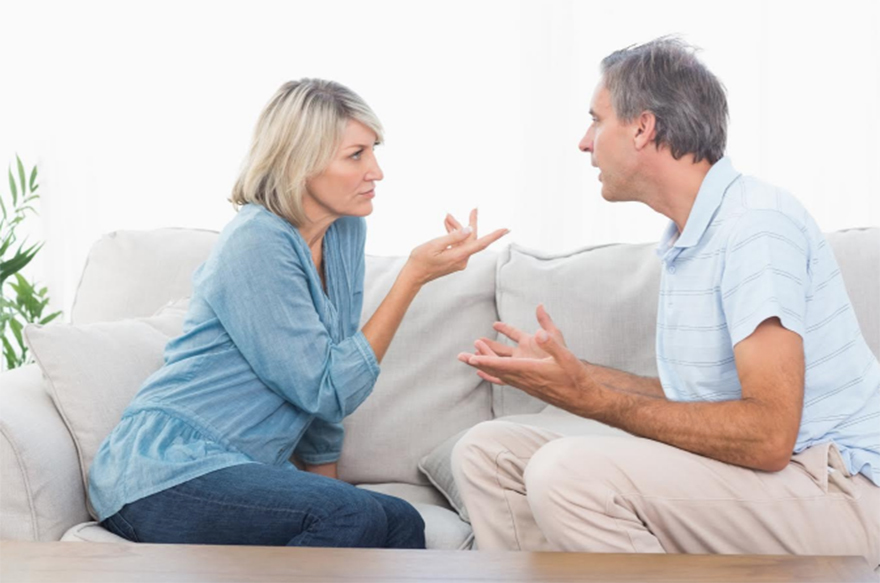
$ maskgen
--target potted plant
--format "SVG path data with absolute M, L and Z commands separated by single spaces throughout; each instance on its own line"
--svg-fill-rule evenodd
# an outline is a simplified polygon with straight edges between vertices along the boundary
M 34 258 L 43 246 L 42 242 L 28 246 L 25 239 L 20 242 L 16 231 L 28 213 L 37 214 L 32 204 L 40 196 L 35 194 L 39 187 L 37 183 L 38 172 L 36 165 L 32 168 L 28 181 L 21 159 L 16 154 L 17 182 L 11 167 L 8 172 L 10 195 L 7 199 L 0 193 L 0 340 L 3 356 L 0 360 L 0 370 L 16 368 L 30 361 L 22 332 L 28 323 L 47 324 L 62 313 L 56 312 L 47 315 L 43 314 L 49 302 L 47 287 L 39 287 L 20 273 Z

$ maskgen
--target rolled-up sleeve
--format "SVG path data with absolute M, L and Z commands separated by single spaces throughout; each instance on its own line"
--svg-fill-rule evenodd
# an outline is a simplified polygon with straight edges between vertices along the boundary
M 810 284 L 809 262 L 810 256 L 807 238 L 799 227 L 787 216 L 778 210 L 750 210 L 737 220 L 727 248 L 721 284 L 722 305 L 733 345 L 750 336 L 762 321 L 776 316 L 785 328 L 803 336 L 807 294 Z
M 258 376 L 268 387 L 305 412 L 327 423 L 338 423 L 357 408 L 370 393 L 379 374 L 379 366 L 371 347 L 361 332 L 357 331 L 337 343 L 332 340 L 314 304 L 327 301 L 322 291 L 311 282 L 305 269 L 312 269 L 307 251 L 298 248 L 293 235 L 271 225 L 260 225 L 230 233 L 222 253 L 214 259 L 210 283 L 206 287 L 205 296 L 227 333 Z

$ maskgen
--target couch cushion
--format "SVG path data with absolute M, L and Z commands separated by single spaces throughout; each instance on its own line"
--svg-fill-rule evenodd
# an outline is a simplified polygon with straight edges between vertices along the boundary
M 477 377 L 471 369 L 457 360 L 457 353 L 472 349 L 474 339 L 493 332 L 492 325 L 496 318 L 494 295 L 496 254 L 484 252 L 472 258 L 467 269 L 427 284 L 412 303 L 381 364 L 382 371 L 372 394 L 344 423 L 346 432 L 339 472 L 341 478 L 352 483 L 404 482 L 414 484 L 428 484 L 427 478 L 418 471 L 418 461 L 446 438 L 481 421 L 491 418 L 491 386 Z M 370 318 L 390 288 L 406 259 L 367 256 L 363 324 Z
M 75 447 L 68 430 L 44 387 L 45 383 L 38 365 L 33 364 L 0 373 L 0 540 L 56 541 L 72 525 L 88 519 L 84 489 L 81 482 Z
M 87 488 L 89 467 L 100 444 L 120 420 L 123 411 L 147 377 L 162 366 L 164 348 L 170 337 L 180 334 L 186 310 L 186 300 L 166 307 L 152 318 L 77 325 L 28 326 L 25 330 L 27 342 L 47 381 L 47 389 L 73 438 L 79 460 L 83 486 Z
M 660 263 L 654 252 L 655 244 L 618 244 L 587 248 L 563 255 L 551 255 L 512 246 L 499 259 L 496 291 L 499 319 L 530 332 L 537 328 L 534 312 L 537 305 L 542 302 L 564 333 L 569 346 L 577 356 L 590 361 L 636 374 L 656 377 L 655 340 Z M 833 232 L 826 235 L 841 269 L 848 292 L 868 345 L 880 358 L 880 227 Z M 510 387 L 493 387 L 493 409 L 496 416 L 535 412 L 543 408 L 545 403 Z
M 469 550 L 473 543 L 473 533 L 469 524 L 461 520 L 457 513 L 450 509 L 442 495 L 434 487 L 397 483 L 362 485 L 358 487 L 403 499 L 412 504 L 419 512 L 425 522 L 426 548 L 430 550 Z
M 194 271 L 207 257 L 219 234 L 208 230 L 166 228 L 148 231 L 117 231 L 104 236 L 91 247 L 77 291 L 71 313 L 71 323 L 82 324 L 150 316 L 170 301 L 191 295 L 191 278 Z
M 850 229 L 826 234 L 826 239 L 830 244 L 843 276 L 844 282 L 863 335 L 872 352 L 880 359 L 880 227 L 859 229 Z
M 526 331 L 533 332 L 538 326 L 535 315 L 537 304 L 542 303 L 563 332 L 568 345 L 576 355 L 589 361 L 640 375 L 657 376 L 654 342 L 660 273 L 654 244 L 619 244 L 587 248 L 563 255 L 546 254 L 513 245 L 498 260 L 496 299 L 500 320 Z M 495 386 L 493 390 L 493 409 L 496 416 L 539 412 L 547 404 L 512 387 Z
M 456 514 L 444 506 L 443 499 L 437 491 L 428 486 L 418 486 L 407 484 L 378 484 L 360 487 L 407 500 L 417 509 L 425 521 L 426 545 L 428 549 L 447 550 L 464 550 L 470 548 L 473 538 L 469 525 L 461 521 Z M 93 521 L 79 524 L 69 529 L 60 540 L 76 542 L 121 542 L 126 543 L 130 542 L 106 530 L 97 523 Z

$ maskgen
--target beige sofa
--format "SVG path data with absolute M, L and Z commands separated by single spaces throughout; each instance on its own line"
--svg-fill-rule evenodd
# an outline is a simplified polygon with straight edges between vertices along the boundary
M 412 305 L 382 365 L 382 372 L 373 394 L 346 422 L 346 441 L 339 467 L 342 480 L 399 496 L 412 502 L 426 519 L 429 549 L 468 549 L 473 538 L 449 471 L 449 454 L 459 434 L 480 421 L 506 416 L 567 433 L 615 432 L 611 428 L 561 412 L 515 390 L 482 382 L 471 369 L 455 360 L 459 352 L 472 349 L 473 339 L 492 334 L 492 323 L 499 319 L 527 329 L 535 328 L 534 307 L 541 301 L 561 326 L 572 349 L 583 358 L 639 374 L 655 374 L 654 343 L 659 267 L 653 244 L 598 246 L 552 257 L 515 246 L 474 257 L 466 271 L 428 284 Z M 160 366 L 164 343 L 180 330 L 193 269 L 204 260 L 216 238 L 215 232 L 181 229 L 163 229 L 146 232 L 118 232 L 103 237 L 91 250 L 70 316 L 71 323 L 29 328 L 26 336 L 38 362 L 0 375 L 0 535 L 1 539 L 100 541 L 121 540 L 90 521 L 83 478 L 94 452 L 144 378 Z M 880 354 L 880 227 L 842 231 L 828 234 L 865 336 L 875 354 Z M 372 313 L 392 283 L 405 258 L 369 257 L 367 263 L 364 320 Z

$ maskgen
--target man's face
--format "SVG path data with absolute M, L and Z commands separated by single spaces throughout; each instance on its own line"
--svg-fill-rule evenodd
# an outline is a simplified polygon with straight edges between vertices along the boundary
M 612 105 L 610 93 L 601 80 L 595 90 L 592 98 L 590 112 L 592 123 L 579 144 L 579 150 L 591 153 L 591 164 L 600 170 L 599 179 L 602 184 L 602 197 L 609 201 L 617 201 L 634 200 L 636 193 L 631 185 L 636 162 L 634 136 L 635 129 L 634 124 L 623 124 L 616 115 Z

